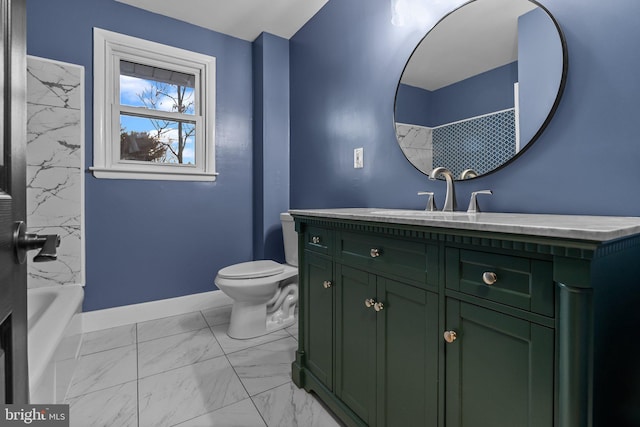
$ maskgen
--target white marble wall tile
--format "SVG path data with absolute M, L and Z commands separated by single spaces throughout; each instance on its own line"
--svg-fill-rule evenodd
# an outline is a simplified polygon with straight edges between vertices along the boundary
M 167 337 L 139 343 L 138 348 L 138 374 L 140 378 L 188 365 L 223 355 L 223 351 L 208 327 L 200 330 L 173 335 Z
M 84 95 L 83 78 L 83 67 L 29 56 L 27 62 L 27 220 L 30 232 L 36 232 L 43 227 L 64 227 L 58 261 L 46 266 L 29 262 L 30 270 L 28 287 L 37 287 L 75 283 L 83 283 L 82 237 L 83 169 L 83 101 Z
M 68 392 L 68 398 L 74 397 L 134 380 L 137 378 L 136 354 L 136 345 L 132 345 L 87 355 L 81 356 L 77 365 L 71 385 Z
M 431 128 L 414 125 L 400 124 L 396 124 L 397 135 L 399 143 L 405 155 L 410 162 L 420 170 L 427 173 L 433 169 L 433 149 L 432 136 L 433 132 Z
M 297 347 L 297 341 L 291 337 L 271 342 L 258 346 L 239 351 L 228 355 L 228 359 L 248 392 L 251 396 L 286 383 L 291 380 L 291 364 L 294 360 Z
M 33 57 L 28 57 L 28 81 L 32 83 L 29 88 L 29 92 L 32 100 L 36 100 L 43 105 L 73 109 L 80 109 L 82 101 L 83 89 L 80 84 L 82 73 L 82 67 L 77 65 L 70 64 Z M 40 82 L 40 85 L 34 85 L 33 82 Z
M 35 288 L 68 284 L 80 284 L 84 282 L 82 275 L 82 257 L 81 250 L 82 240 L 81 231 L 79 226 L 65 226 L 63 227 L 29 227 L 29 232 L 41 235 L 56 234 L 60 236 L 61 240 L 60 246 L 57 249 L 57 260 L 48 262 L 33 262 L 34 256 L 38 253 L 37 250 L 29 251 L 27 266 L 29 284 L 29 288 Z
M 83 335 L 83 341 L 80 350 L 80 355 L 86 355 L 112 349 L 136 344 L 136 325 L 134 324 L 90 332 Z
M 136 380 L 105 389 L 93 392 L 66 400 L 70 407 L 70 427 L 76 427 L 101 426 L 138 427 L 137 394 L 137 387 Z
M 199 311 L 190 313 L 162 318 L 143 322 L 137 324 L 137 330 L 138 342 L 147 341 L 176 334 L 207 328 L 208 326 L 202 314 Z
M 243 400 L 248 396 L 230 364 L 224 356 L 212 359 L 144 378 L 139 380 L 139 427 L 152 427 L 171 426 Z
M 236 403 L 176 425 L 176 427 L 266 427 L 265 423 L 250 399 L 246 399 Z
M 257 395 L 252 398 L 257 408 L 269 427 L 340 427 L 340 425 L 333 417 L 316 399 L 312 394 L 308 393 L 302 389 L 298 389 L 292 382 L 285 384 Z

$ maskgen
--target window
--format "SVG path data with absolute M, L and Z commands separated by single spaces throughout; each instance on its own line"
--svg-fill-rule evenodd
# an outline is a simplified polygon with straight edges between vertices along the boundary
M 94 165 L 91 169 L 97 178 L 212 181 L 216 178 L 214 149 L 215 103 L 215 58 L 208 56 L 95 28 L 94 33 Z

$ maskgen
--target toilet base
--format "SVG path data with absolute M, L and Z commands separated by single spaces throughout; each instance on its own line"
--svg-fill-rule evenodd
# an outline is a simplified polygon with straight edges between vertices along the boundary
M 267 314 L 267 304 L 254 304 L 235 301 L 232 308 L 230 324 L 227 333 L 228 336 L 235 339 L 248 339 L 260 336 L 291 326 L 296 323 L 296 318 L 291 309 L 291 313 L 279 313 Z

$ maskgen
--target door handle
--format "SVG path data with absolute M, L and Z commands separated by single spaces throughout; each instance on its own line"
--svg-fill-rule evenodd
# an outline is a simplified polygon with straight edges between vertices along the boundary
M 26 260 L 28 250 L 41 249 L 33 259 L 34 262 L 44 262 L 57 260 L 57 248 L 60 244 L 60 239 L 59 235 L 41 235 L 30 233 L 26 233 L 26 224 L 22 221 L 17 221 L 15 225 L 13 236 L 13 242 L 16 259 L 19 264 L 23 264 Z

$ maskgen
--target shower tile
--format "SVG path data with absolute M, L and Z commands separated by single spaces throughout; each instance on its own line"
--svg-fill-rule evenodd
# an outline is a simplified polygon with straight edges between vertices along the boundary
M 75 371 L 67 397 L 73 397 L 127 382 L 136 379 L 137 375 L 136 362 L 136 345 L 132 345 L 105 351 L 81 356 Z
M 249 339 L 236 339 L 230 338 L 227 334 L 228 324 L 211 326 L 211 328 L 217 340 L 226 354 L 232 353 L 238 351 L 251 347 L 288 337 L 291 335 L 283 329 L 273 332 L 269 334 Z
M 132 381 L 120 385 L 97 391 L 72 398 L 66 401 L 70 406 L 70 427 L 103 426 L 134 427 L 138 427 L 137 392 L 137 385 L 136 381 Z
M 61 240 L 60 245 L 57 249 L 58 259 L 53 262 L 38 263 L 29 261 L 27 265 L 29 288 L 83 283 L 82 270 L 82 238 L 81 227 L 66 225 L 64 226 L 38 227 L 29 226 L 27 232 L 43 235 L 54 234 L 59 235 Z
M 154 426 L 168 426 L 183 422 L 240 401 L 249 397 L 225 356 L 212 359 L 140 379 L 138 388 L 139 398 L 139 427 Z
M 316 399 L 312 394 L 306 392 L 302 389 L 298 389 L 292 382 L 285 384 L 257 395 L 252 398 L 257 408 L 269 427 L 297 427 L 301 426 L 310 427 L 339 427 L 340 425 L 333 417 Z
M 138 348 L 138 374 L 140 378 L 202 361 L 223 355 L 223 351 L 209 328 L 174 335 L 167 337 L 139 343 Z
M 212 326 L 229 323 L 231 313 L 232 305 L 228 305 L 221 307 L 217 307 L 202 311 L 202 315 L 203 314 L 209 326 Z
M 136 324 L 132 324 L 86 333 L 84 334 L 82 344 L 80 350 L 80 355 L 86 355 L 102 351 L 135 344 L 136 342 Z
M 291 366 L 297 346 L 296 340 L 290 337 L 279 340 L 236 352 L 228 355 L 228 359 L 248 392 L 251 396 L 286 383 L 291 380 Z
M 202 329 L 208 326 L 202 314 L 198 311 L 181 315 L 174 316 L 143 322 L 137 324 L 137 330 L 138 342 L 146 341 L 169 336 L 180 333 Z
M 210 427 L 266 427 L 265 423 L 250 399 L 246 399 L 239 402 L 179 424 L 175 427 L 201 427 L 205 426 Z

